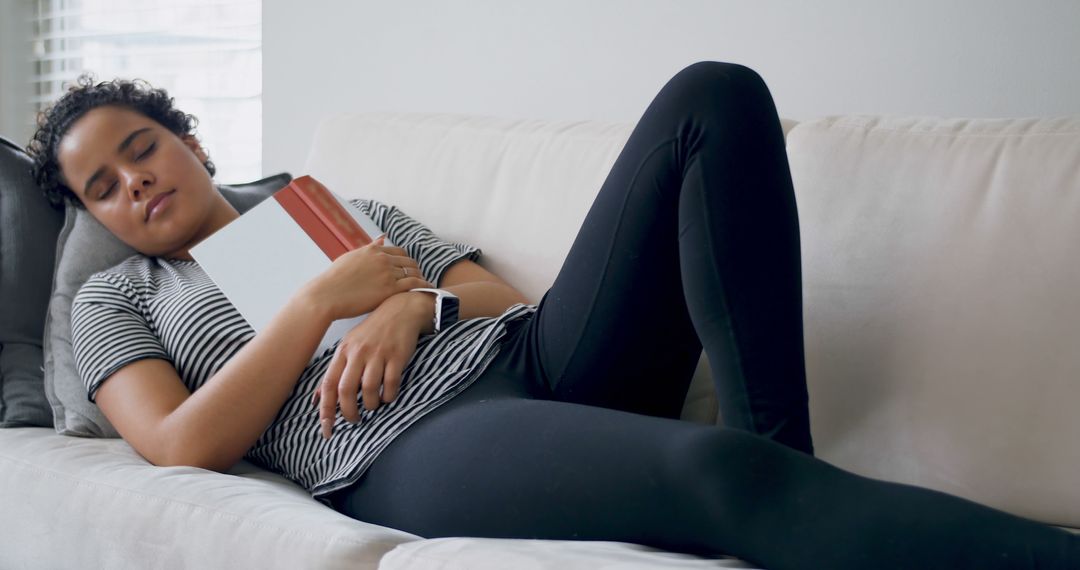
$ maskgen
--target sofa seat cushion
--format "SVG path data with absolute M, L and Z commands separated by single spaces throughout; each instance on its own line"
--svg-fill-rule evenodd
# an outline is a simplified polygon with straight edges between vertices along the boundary
M 578 570 L 613 569 L 623 570 L 696 569 L 744 569 L 761 570 L 760 566 L 737 558 L 725 556 L 705 557 L 659 550 L 645 546 L 623 542 L 476 538 L 453 537 L 421 540 L 400 544 L 383 557 L 379 570 Z M 1060 527 L 1072 533 L 1080 535 L 1080 529 Z M 864 568 L 875 568 L 873 561 L 869 561 Z M 806 568 L 815 568 L 813 561 L 808 561 Z
M 0 430 L 0 505 L 4 505 L 4 516 L 0 517 L 0 542 L 19 548 L 0 548 L 0 568 L 62 568 L 74 565 L 87 568 L 376 568 L 382 555 L 401 543 L 419 539 L 415 535 L 350 519 L 312 499 L 306 491 L 286 479 L 241 460 L 228 474 L 190 467 L 159 467 L 151 465 L 123 440 L 70 437 L 57 434 L 53 428 L 25 427 Z
M 385 555 L 379 567 L 380 570 L 584 570 L 608 569 L 631 570 L 682 569 L 749 569 L 760 570 L 760 566 L 729 556 L 705 557 L 665 551 L 637 544 L 608 541 L 467 538 L 456 537 L 420 540 L 401 544 Z

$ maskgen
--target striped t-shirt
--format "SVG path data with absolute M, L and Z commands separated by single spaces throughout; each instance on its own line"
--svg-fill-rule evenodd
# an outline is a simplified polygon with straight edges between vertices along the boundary
M 462 320 L 436 334 L 420 335 L 416 350 L 402 373 L 401 386 L 397 398 L 370 411 L 360 405 L 361 422 L 351 425 L 338 411 L 331 440 L 321 437 L 318 411 L 309 399 L 332 358 L 338 343 L 315 357 L 302 373 L 285 404 L 243 458 L 296 482 L 324 504 L 330 504 L 323 496 L 356 482 L 383 449 L 412 423 L 462 391 L 477 378 L 497 352 L 508 323 L 533 317 L 537 305 L 519 303 L 507 308 L 501 316 Z M 76 365 L 92 403 L 102 382 L 123 366 L 144 358 L 160 358 L 172 363 L 187 388 L 194 393 L 256 334 L 196 262 L 137 255 L 90 277 L 77 294 L 72 307 L 72 336 Z M 404 249 L 417 261 L 423 276 L 437 286 L 446 269 L 459 259 L 477 260 L 483 251 L 467 244 L 446 242 L 398 208 L 372 200 L 351 200 L 387 234 L 390 241 Z

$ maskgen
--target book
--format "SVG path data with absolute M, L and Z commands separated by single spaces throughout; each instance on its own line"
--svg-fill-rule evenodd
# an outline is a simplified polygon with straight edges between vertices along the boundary
M 349 204 L 339 199 L 324 186 L 308 174 L 295 179 L 272 196 L 332 261 L 344 253 L 371 243 L 372 239 L 358 222 L 348 212 Z
M 338 257 L 346 252 L 366 245 L 383 232 L 367 215 L 310 176 L 305 175 L 297 178 L 222 228 L 192 248 L 190 254 L 254 330 L 257 334 L 265 328 L 296 291 L 327 268 Z M 364 314 L 332 322 L 313 356 L 313 360 L 368 316 Z M 395 246 L 387 237 L 383 244 Z

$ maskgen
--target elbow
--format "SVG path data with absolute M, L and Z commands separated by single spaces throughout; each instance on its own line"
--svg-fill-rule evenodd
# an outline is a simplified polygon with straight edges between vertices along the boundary
M 152 461 L 155 465 L 175 467 L 193 467 L 222 473 L 226 473 L 242 458 L 248 448 L 235 447 L 237 442 L 223 441 L 197 429 L 192 430 L 187 426 L 174 423 L 169 426 L 162 426 L 165 431 L 159 431 L 163 435 L 158 441 L 167 441 L 165 445 L 161 446 L 164 450 L 162 463 Z
M 220 457 L 215 457 L 204 450 L 192 449 L 191 445 L 181 445 L 168 455 L 167 460 L 160 463 L 150 461 L 156 465 L 164 467 L 192 467 L 225 473 L 235 464 L 236 460 L 230 461 Z

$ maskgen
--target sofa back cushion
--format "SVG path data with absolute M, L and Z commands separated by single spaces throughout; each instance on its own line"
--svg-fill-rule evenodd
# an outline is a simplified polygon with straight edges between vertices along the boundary
M 42 338 L 54 257 L 54 247 L 63 219 L 63 211 L 52 207 L 34 182 L 31 173 L 32 160 L 15 144 L 0 136 L 0 428 L 28 426 L 53 427 L 53 421 L 43 387 L 43 366 Z
M 844 116 L 799 123 L 787 139 L 801 225 L 806 354 L 813 434 L 817 456 L 862 475 L 934 488 L 1051 524 L 1080 527 L 1080 446 L 1075 442 L 1080 433 L 1080 257 L 1080 117 L 1005 119 L 962 119 Z
M 458 114 L 371 112 L 327 117 L 319 125 L 304 169 L 337 193 L 350 198 L 370 198 L 396 205 L 430 227 L 443 238 L 453 241 L 468 239 L 484 248 L 483 266 L 507 280 L 536 304 L 552 284 L 587 212 L 634 126 L 628 122 L 521 120 Z M 786 134 L 797 122 L 783 118 L 782 125 Z
M 86 388 L 76 369 L 71 341 L 71 304 L 80 287 L 94 273 L 107 269 L 138 252 L 114 236 L 85 210 L 68 205 L 64 225 L 57 240 L 55 272 L 46 325 L 44 377 L 45 394 L 52 408 L 54 427 L 58 433 L 69 436 L 118 438 L 119 434 L 98 407 L 88 399 Z M 292 179 L 288 173 L 282 173 L 245 184 L 217 186 L 223 195 L 241 214 L 284 186 Z

